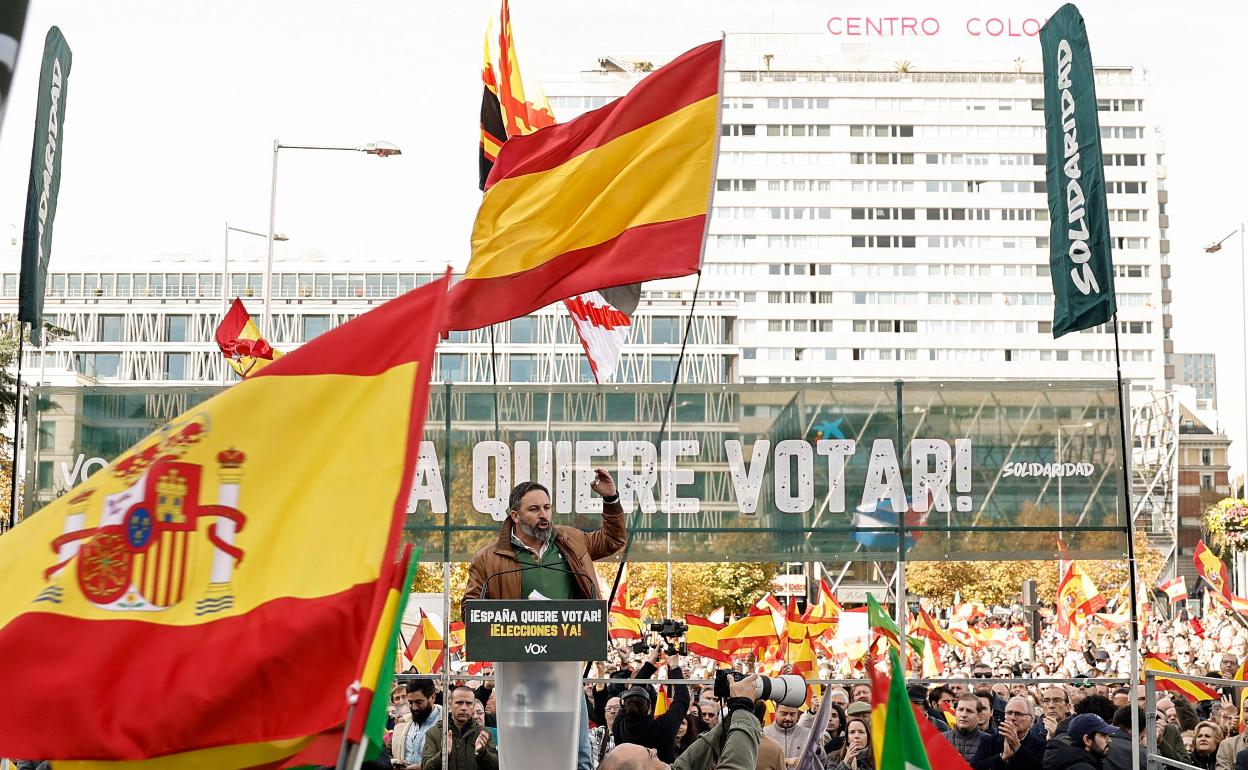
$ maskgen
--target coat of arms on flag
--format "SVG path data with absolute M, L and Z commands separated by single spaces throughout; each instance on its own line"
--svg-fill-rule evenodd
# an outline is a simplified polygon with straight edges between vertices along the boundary
M 96 608 L 114 611 L 161 611 L 180 603 L 190 591 L 202 595 L 196 604 L 196 615 L 211 614 L 233 606 L 229 580 L 243 552 L 233 544 L 234 534 L 243 527 L 247 518 L 237 507 L 245 453 L 231 448 L 217 454 L 218 476 L 217 503 L 203 502 L 202 465 L 180 460 L 186 449 L 198 443 L 210 430 L 207 417 L 197 417 L 129 451 L 108 469 L 107 474 L 128 487 L 101 497 L 89 484 L 71 499 L 62 535 L 50 543 L 56 560 L 44 573 L 49 583 L 34 601 L 60 604 L 66 601 L 65 591 L 71 575 L 81 597 Z M 200 555 L 200 521 L 216 519 L 201 536 L 211 544 L 209 581 L 198 586 L 188 580 L 194 560 Z M 99 523 L 91 528 L 85 523 L 98 515 Z

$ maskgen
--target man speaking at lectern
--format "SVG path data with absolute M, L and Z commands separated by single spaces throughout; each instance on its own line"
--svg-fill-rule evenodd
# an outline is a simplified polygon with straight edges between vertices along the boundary
M 510 493 L 508 519 L 503 521 L 499 538 L 477 551 L 471 564 L 464 600 L 489 599 L 516 600 L 539 596 L 548 599 L 603 599 L 592 561 L 610 557 L 624 546 L 626 535 L 624 516 L 613 478 L 607 470 L 598 467 L 589 488 L 603 498 L 603 521 L 600 529 L 586 533 L 574 527 L 554 525 L 549 491 L 539 483 L 530 481 L 520 483 Z

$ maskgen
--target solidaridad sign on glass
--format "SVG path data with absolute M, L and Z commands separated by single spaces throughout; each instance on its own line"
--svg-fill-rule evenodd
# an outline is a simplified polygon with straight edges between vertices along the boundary
M 794 561 L 883 560 L 1052 559 L 1059 539 L 1079 558 L 1121 558 L 1125 550 L 1125 505 L 1121 495 L 1122 432 L 1113 381 L 1039 382 L 917 382 L 681 386 L 675 395 L 669 427 L 658 435 L 669 390 L 663 385 L 561 386 L 432 385 L 425 433 L 408 507 L 407 535 L 431 559 L 465 560 L 496 537 L 513 484 L 533 479 L 550 488 L 556 523 L 591 530 L 601 525 L 601 500 L 589 490 L 595 466 L 608 468 L 616 478 L 633 540 L 629 558 L 638 561 Z M 30 474 L 26 482 L 31 509 L 63 490 L 59 475 L 84 475 L 215 389 L 42 388 L 31 423 L 27 469 L 63 467 L 65 474 L 47 473 L 52 490 Z M 76 421 L 74 444 L 41 449 L 34 433 L 62 421 Z

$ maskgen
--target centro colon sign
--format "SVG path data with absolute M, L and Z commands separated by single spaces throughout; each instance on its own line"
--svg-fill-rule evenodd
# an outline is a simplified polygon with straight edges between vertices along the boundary
M 940 35 L 945 27 L 937 17 L 889 16 L 855 16 L 849 17 L 835 16 L 830 18 L 826 24 L 827 31 L 834 36 L 865 37 L 934 37 Z M 968 17 L 959 26 L 970 37 L 1037 37 L 1045 20 L 1036 18 Z

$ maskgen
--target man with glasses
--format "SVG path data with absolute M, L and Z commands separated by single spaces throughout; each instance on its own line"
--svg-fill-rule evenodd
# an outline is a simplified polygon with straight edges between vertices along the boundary
M 1064 688 L 1058 685 L 1048 685 L 1042 689 L 1040 703 L 1043 715 L 1030 730 L 1037 738 L 1046 742 L 1053 739 L 1064 727 L 1064 723 L 1070 718 L 1070 700 Z
M 993 725 L 1001 722 L 1004 716 L 1005 701 L 995 695 L 992 686 L 986 682 L 977 682 L 973 689 L 975 695 L 988 699 L 990 706 L 990 712 L 989 717 Z M 993 677 L 992 668 L 988 663 L 981 662 L 972 665 L 972 679 L 989 679 Z
M 843 687 L 830 687 L 827 692 L 826 698 L 833 703 L 841 707 L 843 710 L 848 707 L 849 701 L 849 694 Z
M 603 710 L 604 716 L 604 723 L 590 731 L 591 755 L 593 762 L 593 767 L 598 767 L 603 757 L 615 747 L 612 729 L 613 724 L 620 711 L 621 701 L 619 697 L 612 697 L 607 700 Z
M 699 702 L 698 709 L 698 715 L 704 727 L 701 731 L 703 732 L 717 726 L 720 720 L 720 706 L 716 700 L 709 698 L 704 698 Z
M 1007 702 L 1002 723 L 998 726 L 998 733 L 994 738 L 992 750 L 993 756 L 993 763 L 983 766 L 996 770 L 1042 770 L 1046 742 L 1031 731 L 1034 719 L 1030 701 L 1023 697 L 1013 697 Z

